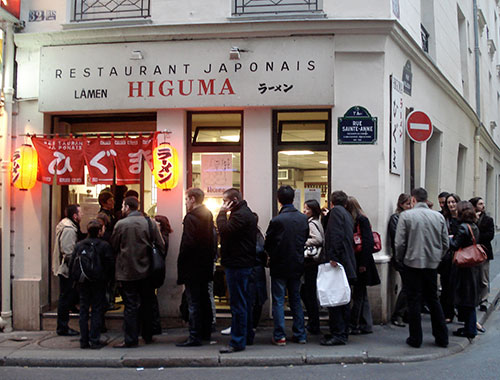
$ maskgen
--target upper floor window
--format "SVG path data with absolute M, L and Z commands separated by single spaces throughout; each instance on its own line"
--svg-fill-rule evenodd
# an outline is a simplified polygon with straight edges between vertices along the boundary
M 321 11 L 321 0 L 233 0 L 233 15 L 271 14 L 282 13 L 311 12 Z
M 73 10 L 72 21 L 85 21 L 108 20 L 131 18 L 145 18 L 150 17 L 150 0 L 109 0 L 105 1 L 87 0 L 73 0 Z
M 429 53 L 429 39 L 430 35 L 422 24 L 421 25 L 421 35 L 422 49 L 425 51 L 423 52 Z

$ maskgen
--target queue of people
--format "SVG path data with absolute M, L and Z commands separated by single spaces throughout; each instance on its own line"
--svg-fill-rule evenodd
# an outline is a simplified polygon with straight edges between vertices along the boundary
M 225 270 L 231 313 L 230 342 L 219 351 L 224 354 L 241 351 L 254 342 L 255 332 L 267 294 L 265 267 L 270 269 L 273 322 L 272 345 L 283 346 L 288 343 L 285 325 L 285 295 L 287 295 L 293 319 L 291 342 L 305 345 L 308 335 L 320 334 L 320 308 L 317 297 L 316 284 L 319 264 L 327 263 L 333 267 L 342 266 L 352 289 L 351 304 L 328 308 L 329 332 L 321 338 L 320 344 L 328 346 L 347 344 L 349 335 L 371 334 L 374 326 L 366 287 L 381 284 L 373 256 L 374 241 L 371 223 L 356 198 L 341 191 L 333 191 L 329 210 L 322 210 L 317 200 L 306 200 L 302 213 L 293 206 L 295 191 L 289 186 L 281 186 L 276 193 L 281 210 L 270 222 L 264 235 L 258 228 L 258 216 L 252 212 L 239 190 L 232 188 L 224 192 L 222 205 L 214 223 L 213 215 L 204 204 L 204 193 L 199 187 L 186 190 L 186 212 L 177 262 L 177 284 L 185 287 L 189 330 L 189 337 L 175 345 L 182 347 L 200 346 L 211 339 L 214 317 L 213 282 L 219 242 L 221 264 Z M 100 212 L 87 226 L 88 237 L 80 232 L 81 210 L 78 205 L 68 205 L 65 217 L 57 226 L 52 270 L 60 279 L 57 330 L 58 335 L 80 335 L 80 348 L 100 348 L 106 344 L 99 339 L 104 328 L 104 315 L 116 293 L 121 294 L 124 305 L 124 338 L 117 348 L 137 347 L 140 334 L 146 344 L 151 343 L 155 334 L 161 333 L 156 290 L 150 279 L 152 241 L 164 258 L 168 249 L 168 236 L 172 231 L 166 216 L 157 215 L 151 229 L 147 218 L 139 210 L 138 194 L 125 194 L 119 216 L 114 213 L 114 196 L 105 190 L 99 196 Z M 394 266 L 401 276 L 403 284 L 391 320 L 394 325 L 402 327 L 409 323 L 408 345 L 418 347 L 422 344 L 421 311 L 429 308 L 436 346 L 448 346 L 448 325 L 456 315 L 465 326 L 452 333 L 471 339 L 477 334 L 476 306 L 486 307 L 488 294 L 488 261 L 493 259 L 491 244 L 494 235 L 493 220 L 484 212 L 484 201 L 480 198 L 463 201 L 455 194 L 442 193 L 439 197 L 441 212 L 431 210 L 425 189 L 420 188 L 399 197 L 395 214 L 391 216 L 388 227 Z M 478 267 L 458 268 L 452 262 L 453 252 L 472 243 L 474 239 L 487 247 L 488 260 Z M 69 312 L 78 290 L 80 307 L 80 333 L 68 327 Z M 438 298 L 438 275 L 442 294 Z

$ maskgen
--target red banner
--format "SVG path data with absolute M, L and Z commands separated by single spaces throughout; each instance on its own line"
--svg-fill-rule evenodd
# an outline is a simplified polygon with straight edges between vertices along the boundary
M 85 159 L 89 175 L 90 182 L 93 184 L 113 184 L 114 172 L 114 159 L 117 154 L 114 144 L 114 139 L 110 138 L 97 138 L 93 139 L 85 139 L 84 152 Z
M 128 137 L 122 138 L 114 138 L 114 147 L 116 154 L 114 157 L 116 169 L 116 184 L 119 185 L 140 183 L 140 175 L 142 168 L 144 159 L 151 169 L 152 167 L 153 134 L 147 137 L 142 136 L 137 138 Z
M 39 166 L 38 179 L 43 182 L 48 184 L 52 184 L 54 175 L 57 175 L 57 185 L 84 184 L 84 157 L 83 153 L 84 139 L 80 138 L 56 138 L 50 139 L 33 137 L 32 141 L 37 151 L 39 159 Z

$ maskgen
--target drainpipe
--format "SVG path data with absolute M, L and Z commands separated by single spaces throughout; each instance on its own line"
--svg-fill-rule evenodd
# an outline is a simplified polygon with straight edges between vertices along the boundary
M 3 109 L 0 108 L 0 122 L 3 158 L 0 167 L 0 176 L 2 185 L 0 202 L 1 208 L 0 216 L 2 229 L 1 244 L 2 281 L 1 286 L 1 300 L 0 329 L 3 325 L 3 332 L 12 332 L 11 284 L 11 188 L 10 167 L 12 132 L 12 110 L 14 90 L 13 86 L 14 76 L 14 39 L 13 24 L 10 22 L 6 22 L 3 27 L 4 33 L 4 82 L 3 90 L 4 102 Z
M 480 151 L 480 137 L 481 115 L 481 104 L 480 81 L 480 65 L 479 36 L 478 11 L 477 0 L 473 0 L 474 36 L 474 46 L 475 68 L 476 112 L 478 119 L 478 123 L 475 129 L 474 138 L 474 171 L 473 194 L 475 196 L 479 196 L 480 170 L 480 159 L 479 155 Z

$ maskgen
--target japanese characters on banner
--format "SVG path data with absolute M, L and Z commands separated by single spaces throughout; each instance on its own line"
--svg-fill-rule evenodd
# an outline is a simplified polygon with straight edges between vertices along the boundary
M 71 185 L 84 184 L 84 165 L 86 162 L 89 173 L 90 183 L 95 184 L 112 184 L 115 176 L 114 170 L 116 167 L 116 184 L 120 185 L 140 183 L 140 176 L 144 159 L 152 170 L 152 152 L 155 139 L 153 134 L 146 136 L 135 137 L 89 138 L 47 138 L 31 137 L 39 156 L 39 165 L 38 180 L 51 185 L 55 174 L 57 178 L 57 185 Z
M 404 114 L 403 91 L 403 83 L 392 75 L 391 82 L 391 140 L 390 151 L 390 173 L 398 175 L 402 175 L 404 162 L 403 163 L 404 149 Z

